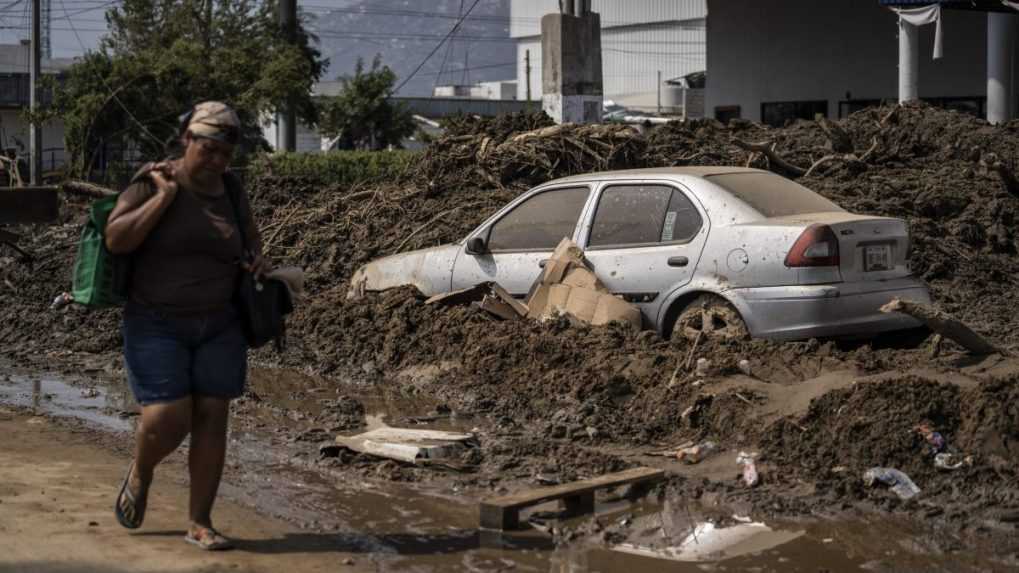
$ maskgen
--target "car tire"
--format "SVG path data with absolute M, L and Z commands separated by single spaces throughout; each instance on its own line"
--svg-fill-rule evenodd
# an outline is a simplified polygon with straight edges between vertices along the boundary
M 719 296 L 710 294 L 704 294 L 695 299 L 681 311 L 675 322 L 672 333 L 673 337 L 681 336 L 688 340 L 694 340 L 699 336 L 717 340 L 721 339 L 728 340 L 749 338 L 749 332 L 745 323 L 736 308 Z

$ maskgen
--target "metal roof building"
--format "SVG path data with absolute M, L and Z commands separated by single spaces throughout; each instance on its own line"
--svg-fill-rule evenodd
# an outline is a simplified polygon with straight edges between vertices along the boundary
M 591 0 L 591 9 L 601 16 L 604 98 L 632 108 L 651 110 L 656 109 L 660 86 L 664 80 L 704 70 L 706 62 L 706 28 L 707 0 Z M 510 36 L 517 40 L 517 100 L 527 100 L 529 84 L 531 100 L 541 101 L 542 93 L 540 21 L 543 15 L 560 11 L 558 0 L 510 0 Z M 530 74 L 526 62 L 528 52 L 530 57 Z

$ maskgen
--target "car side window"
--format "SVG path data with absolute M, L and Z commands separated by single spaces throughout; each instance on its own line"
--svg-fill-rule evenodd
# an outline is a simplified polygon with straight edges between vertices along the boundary
M 700 214 L 689 198 L 683 193 L 678 190 L 673 190 L 669 205 L 664 219 L 660 242 L 687 242 L 694 238 L 701 229 L 703 222 Z
M 492 225 L 488 240 L 488 250 L 495 251 L 553 250 L 565 238 L 572 238 L 575 227 L 588 197 L 590 190 L 586 187 L 555 189 L 538 193 L 518 205 Z
M 699 213 L 687 197 L 671 187 L 662 185 L 620 185 L 607 188 L 600 197 L 588 243 L 588 247 L 600 247 L 650 244 L 689 241 L 699 230 L 702 222 Z

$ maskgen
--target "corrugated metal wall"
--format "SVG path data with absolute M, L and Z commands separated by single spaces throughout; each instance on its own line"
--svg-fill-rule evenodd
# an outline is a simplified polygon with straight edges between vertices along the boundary
M 592 10 L 600 14 L 603 28 L 626 25 L 671 21 L 704 19 L 707 14 L 706 0 L 592 0 Z M 558 11 L 558 0 L 511 0 L 510 11 L 510 37 L 540 36 L 540 20 L 543 15 Z
M 706 42 L 705 19 L 687 20 L 686 21 L 602 29 L 603 87 L 605 98 L 630 107 L 654 109 L 657 102 L 658 70 L 663 80 L 706 69 Z M 532 100 L 541 100 L 541 43 L 539 37 L 517 40 L 517 99 L 526 99 L 526 75 L 525 53 L 530 49 L 531 67 L 530 82 Z

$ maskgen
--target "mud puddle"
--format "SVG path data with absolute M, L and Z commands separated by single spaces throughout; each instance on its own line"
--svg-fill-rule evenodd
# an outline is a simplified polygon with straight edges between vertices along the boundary
M 623 501 L 601 501 L 596 517 L 566 522 L 540 518 L 529 530 L 502 535 L 477 530 L 477 500 L 459 494 L 454 480 L 423 486 L 334 475 L 315 466 L 307 444 L 293 439 L 310 421 L 296 420 L 290 412 L 303 411 L 314 417 L 314 406 L 327 396 L 354 395 L 365 407 L 366 427 L 416 420 L 418 427 L 461 430 L 484 421 L 434 411 L 439 404 L 412 397 L 386 396 L 356 387 L 338 393 L 336 383 L 296 374 L 275 374 L 271 392 L 263 385 L 262 403 L 268 406 L 254 415 L 254 423 L 234 423 L 223 494 L 302 527 L 288 541 L 300 549 L 317 552 L 344 551 L 362 553 L 383 571 L 628 571 L 717 571 L 754 569 L 759 571 L 876 570 L 962 570 L 979 566 L 976 558 L 962 560 L 929 553 L 923 540 L 934 533 L 884 519 L 873 522 L 766 522 L 725 510 L 649 500 L 636 505 Z M 34 409 L 38 414 L 77 418 L 105 433 L 124 434 L 133 431 L 135 407 L 123 383 L 80 387 L 78 381 L 45 375 L 10 375 L 0 380 L 0 404 Z M 528 516 L 556 509 L 554 503 L 530 510 Z

